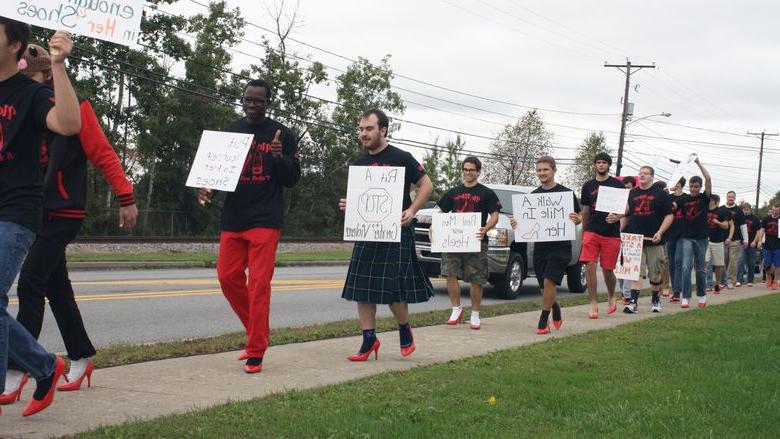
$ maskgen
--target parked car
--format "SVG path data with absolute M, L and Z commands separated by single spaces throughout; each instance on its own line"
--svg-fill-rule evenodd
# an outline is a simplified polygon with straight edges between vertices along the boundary
M 488 233 L 489 243 L 488 251 L 489 271 L 489 282 L 496 287 L 498 298 L 513 299 L 517 297 L 525 279 L 534 276 L 533 257 L 533 243 L 514 242 L 514 232 L 510 225 L 510 219 L 512 215 L 512 195 L 528 193 L 535 188 L 524 186 L 486 184 L 486 186 L 495 191 L 502 205 L 497 225 Z M 434 207 L 422 209 L 416 214 L 415 243 L 417 256 L 428 276 L 435 277 L 440 276 L 441 254 L 431 252 L 428 230 L 430 227 L 433 213 L 438 212 L 440 208 Z M 578 262 L 582 241 L 582 227 L 577 225 L 577 240 L 572 243 L 572 254 L 570 264 L 567 270 L 567 285 L 570 292 L 580 293 L 586 290 L 584 265 Z

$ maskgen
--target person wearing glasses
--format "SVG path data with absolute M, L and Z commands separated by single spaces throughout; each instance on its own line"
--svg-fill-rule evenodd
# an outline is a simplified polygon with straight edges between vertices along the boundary
M 479 316 L 483 287 L 488 279 L 488 243 L 487 232 L 497 224 L 501 204 L 495 192 L 477 181 L 483 165 L 477 157 L 469 156 L 462 161 L 463 183 L 451 189 L 439 200 L 438 205 L 442 212 L 477 212 L 481 213 L 481 226 L 476 237 L 481 243 L 481 251 L 476 253 L 442 253 L 441 275 L 446 277 L 448 292 L 452 306 L 452 313 L 446 324 L 455 325 L 460 323 L 463 311 L 460 301 L 460 288 L 459 279 L 470 283 L 470 296 L 472 307 L 470 318 L 470 329 L 479 330 L 481 325 Z
M 227 127 L 222 131 L 253 134 L 254 138 L 244 163 L 236 190 L 226 194 L 222 210 L 220 245 L 217 262 L 218 277 L 224 295 L 246 329 L 247 340 L 244 351 L 238 360 L 246 360 L 245 373 L 257 373 L 261 371 L 264 354 L 268 346 L 271 281 L 274 271 L 275 255 L 283 223 L 283 187 L 291 188 L 300 180 L 301 172 L 295 135 L 286 126 L 265 116 L 273 95 L 271 87 L 265 80 L 252 80 L 245 86 L 241 100 L 245 116 Z M 201 188 L 198 192 L 199 202 L 204 205 L 212 200 L 214 194 L 210 189 Z

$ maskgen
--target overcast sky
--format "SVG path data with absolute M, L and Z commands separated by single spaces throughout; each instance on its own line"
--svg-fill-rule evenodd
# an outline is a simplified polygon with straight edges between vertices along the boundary
M 523 0 L 443 0 L 409 1 L 300 0 L 298 25 L 290 37 L 349 58 L 365 57 L 376 63 L 388 53 L 395 73 L 457 91 L 453 92 L 398 77 L 393 84 L 410 91 L 399 91 L 408 106 L 403 119 L 491 137 L 513 119 L 496 113 L 518 117 L 530 108 L 537 108 L 555 136 L 555 157 L 570 158 L 589 131 L 603 131 L 616 152 L 625 75 L 614 68 L 604 68 L 605 62 L 657 65 L 633 74 L 630 102 L 635 103 L 634 120 L 667 111 L 672 117 L 650 117 L 630 125 L 628 134 L 680 139 L 676 141 L 633 136 L 626 145 L 625 175 L 638 167 L 635 163 L 655 165 L 659 175 L 667 177 L 673 166 L 667 158 L 681 159 L 695 151 L 709 168 L 717 194 L 734 189 L 742 200 L 755 201 L 759 140 L 744 135 L 748 131 L 776 132 L 780 127 L 777 108 L 780 101 L 776 55 L 780 34 L 776 30 L 780 1 L 709 1 Z M 761 202 L 780 189 L 780 142 L 777 137 L 766 143 Z M 267 27 L 273 23 L 266 9 L 279 3 L 269 0 L 227 0 L 230 5 L 240 7 L 246 20 Z M 406 123 L 396 136 L 427 142 L 450 137 L 455 134 Z M 288 50 L 309 55 L 335 69 L 344 69 L 350 61 L 289 41 Z M 487 152 L 489 140 L 464 136 L 468 149 Z M 320 96 L 329 98 L 335 94 L 333 85 L 314 91 Z M 244 42 L 237 48 L 262 56 L 257 47 Z M 263 32 L 248 26 L 247 39 L 258 40 Z M 180 7 L 199 13 L 203 9 L 185 0 Z M 258 61 L 236 54 L 237 66 Z M 465 93 L 515 104 L 511 105 L 470 97 Z M 420 158 L 425 151 L 406 148 Z M 332 78 L 338 75 L 337 70 L 328 70 Z M 548 110 L 560 111 L 591 114 L 568 114 Z

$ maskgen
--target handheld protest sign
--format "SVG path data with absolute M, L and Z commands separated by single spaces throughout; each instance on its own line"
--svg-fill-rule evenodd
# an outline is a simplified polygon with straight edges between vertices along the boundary
M 556 192 L 521 194 L 513 194 L 513 214 L 517 224 L 515 235 L 515 242 L 532 242 L 569 241 L 576 240 L 576 225 L 569 219 L 569 215 L 574 212 L 573 191 Z
M 191 187 L 212 189 L 222 191 L 231 192 L 235 191 L 248 153 L 254 138 L 253 134 L 212 131 L 203 131 L 200 143 L 185 186 Z
M 630 189 L 617 188 L 606 186 L 600 186 L 597 195 L 597 200 L 595 208 L 596 211 L 620 214 L 625 214 Z
M 689 172 L 691 171 L 692 166 L 697 158 L 696 154 L 692 152 L 684 161 L 680 162 L 677 166 L 672 172 L 671 176 L 667 182 L 667 187 L 671 190 L 679 181 L 683 177 Z
M 344 241 L 401 242 L 401 221 L 405 175 L 405 167 L 367 166 L 349 166 L 347 201 L 345 213 L 344 236 Z
M 64 30 L 79 35 L 111 42 L 131 47 L 137 47 L 137 40 L 141 33 L 140 25 L 143 13 L 144 0 L 39 0 L 21 1 L 1 0 L 0 5 L 0 15 L 14 20 L 41 27 L 54 30 Z
M 477 237 L 481 224 L 481 213 L 476 212 L 464 213 L 444 213 L 438 212 L 432 214 L 431 233 L 431 251 L 435 253 L 479 253 L 481 250 L 481 242 Z
M 635 281 L 639 280 L 640 276 L 642 252 L 645 237 L 641 234 L 621 233 L 621 246 L 616 267 L 614 271 L 616 278 L 621 279 Z

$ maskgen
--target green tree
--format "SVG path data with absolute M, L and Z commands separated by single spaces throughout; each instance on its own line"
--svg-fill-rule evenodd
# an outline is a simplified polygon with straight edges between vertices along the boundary
M 603 132 L 591 132 L 583 141 L 583 143 L 578 147 L 575 159 L 575 163 L 568 168 L 566 174 L 566 180 L 570 188 L 577 190 L 582 187 L 582 185 L 593 177 L 594 171 L 593 165 L 595 156 L 599 153 L 606 153 L 612 155 L 612 150 L 607 146 L 607 142 Z
M 552 144 L 553 134 L 546 130 L 544 123 L 536 110 L 530 110 L 514 124 L 507 125 L 492 143 L 490 149 L 492 157 L 487 160 L 486 169 L 486 181 L 494 183 L 517 185 L 535 185 L 535 162 L 538 157 L 552 153 Z

